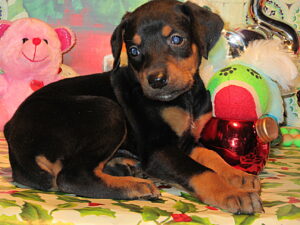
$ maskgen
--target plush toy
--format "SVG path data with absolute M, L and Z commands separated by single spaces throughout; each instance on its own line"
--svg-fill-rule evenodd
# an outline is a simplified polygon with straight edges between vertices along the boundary
M 22 101 L 33 92 L 50 83 L 56 81 L 65 77 L 60 66 L 62 63 L 62 54 L 71 49 L 75 42 L 75 37 L 72 31 L 65 27 L 53 28 L 43 21 L 33 18 L 23 18 L 13 22 L 5 21 L 0 21 L 0 130 L 2 130 L 4 125 L 11 117 Z M 69 69 L 64 69 L 64 71 L 69 71 Z
M 282 47 L 279 41 L 275 40 L 257 40 L 252 42 L 241 56 L 230 61 L 228 66 L 219 70 L 219 71 L 212 75 L 213 71 L 203 71 L 205 77 L 201 77 L 206 81 L 206 85 L 212 96 L 213 110 L 213 115 L 219 118 L 228 119 L 253 120 L 257 119 L 266 114 L 273 117 L 279 123 L 283 123 L 284 106 L 281 94 L 282 91 L 287 91 L 293 84 L 293 80 L 297 77 L 298 73 L 297 69 L 290 56 Z
M 212 69 L 208 67 L 203 72 L 207 87 L 210 92 L 213 106 L 213 118 L 204 129 L 202 135 L 202 141 L 205 145 L 218 151 L 226 161 L 237 168 L 256 174 L 260 172 L 264 166 L 269 152 L 269 143 L 278 137 L 278 125 L 284 121 L 284 106 L 281 93 L 289 89 L 298 73 L 297 69 L 290 56 L 282 47 L 279 41 L 275 40 L 257 40 L 250 43 L 248 47 L 241 56 L 230 61 L 228 66 L 221 69 L 212 75 Z

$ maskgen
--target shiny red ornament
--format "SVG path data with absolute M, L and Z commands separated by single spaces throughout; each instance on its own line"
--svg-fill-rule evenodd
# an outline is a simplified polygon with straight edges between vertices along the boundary
M 262 140 L 259 136 L 257 132 L 256 121 L 225 120 L 213 117 L 206 125 L 203 130 L 201 136 L 201 143 L 203 143 L 205 147 L 214 150 L 228 163 L 234 167 L 252 174 L 256 174 L 260 173 L 263 169 L 268 158 L 270 147 L 269 142 Z

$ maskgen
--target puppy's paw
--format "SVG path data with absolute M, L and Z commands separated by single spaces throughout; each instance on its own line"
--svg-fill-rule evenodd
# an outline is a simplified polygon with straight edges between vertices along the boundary
M 260 192 L 261 186 L 259 177 L 234 168 L 232 167 L 230 167 L 226 169 L 220 174 L 219 174 L 226 182 L 227 183 L 237 188 L 239 188 L 245 190 Z
M 127 192 L 129 200 L 130 199 L 158 199 L 161 195 L 159 190 L 152 181 L 144 179 L 136 178 L 135 177 L 135 182 L 130 185 L 130 187 Z
M 237 214 L 251 214 L 260 213 L 264 211 L 263 209 L 261 200 L 257 192 L 245 192 L 241 190 L 235 193 L 231 194 L 224 195 L 224 197 L 221 201 L 222 208 L 232 213 Z
M 143 178 L 144 176 L 142 169 L 138 160 L 130 158 L 116 157 L 118 158 L 114 158 L 107 163 L 106 164 L 103 171 L 108 174 L 112 175 L 113 176 L 130 176 Z
M 220 176 L 216 173 L 212 172 L 207 172 L 193 176 L 190 182 L 190 186 L 194 189 L 196 196 L 198 196 L 200 200 L 207 204 L 212 205 L 236 214 L 251 214 L 263 212 L 263 209 L 260 197 L 257 191 L 253 189 L 251 185 L 246 183 L 255 183 L 257 181 L 253 181 L 251 177 L 246 176 L 247 181 L 243 181 L 242 179 L 234 177 L 235 178 L 234 182 L 237 182 L 237 185 L 242 186 L 242 188 L 238 188 L 231 184 L 230 184 L 229 180 L 225 181 L 224 177 Z M 248 190 L 243 188 L 246 184 L 250 187 Z M 245 183 L 240 185 L 240 182 Z

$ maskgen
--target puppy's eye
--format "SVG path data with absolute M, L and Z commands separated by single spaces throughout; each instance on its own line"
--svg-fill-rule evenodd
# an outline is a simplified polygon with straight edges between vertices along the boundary
M 172 45 L 180 45 L 184 42 L 184 38 L 181 36 L 177 34 L 173 35 L 172 35 L 170 39 L 170 41 Z
M 30 39 L 26 38 L 23 38 L 22 40 L 23 44 Z
M 48 40 L 47 39 L 43 39 L 43 41 L 47 44 L 48 44 Z
M 130 50 L 128 50 L 130 55 L 134 57 L 138 56 L 139 54 L 140 56 L 140 52 L 139 49 L 135 46 L 133 46 L 128 49 Z

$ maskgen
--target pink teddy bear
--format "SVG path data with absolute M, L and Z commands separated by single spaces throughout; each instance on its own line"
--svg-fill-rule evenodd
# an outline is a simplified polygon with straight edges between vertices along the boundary
M 50 83 L 65 78 L 60 74 L 61 70 L 60 68 L 62 61 L 62 54 L 71 49 L 75 42 L 75 37 L 73 33 L 70 29 L 63 27 L 53 29 L 50 25 L 40 20 L 33 18 L 23 18 L 13 22 L 5 21 L 0 21 L 0 131 L 3 130 L 4 125 L 12 116 L 23 100 L 33 92 Z

